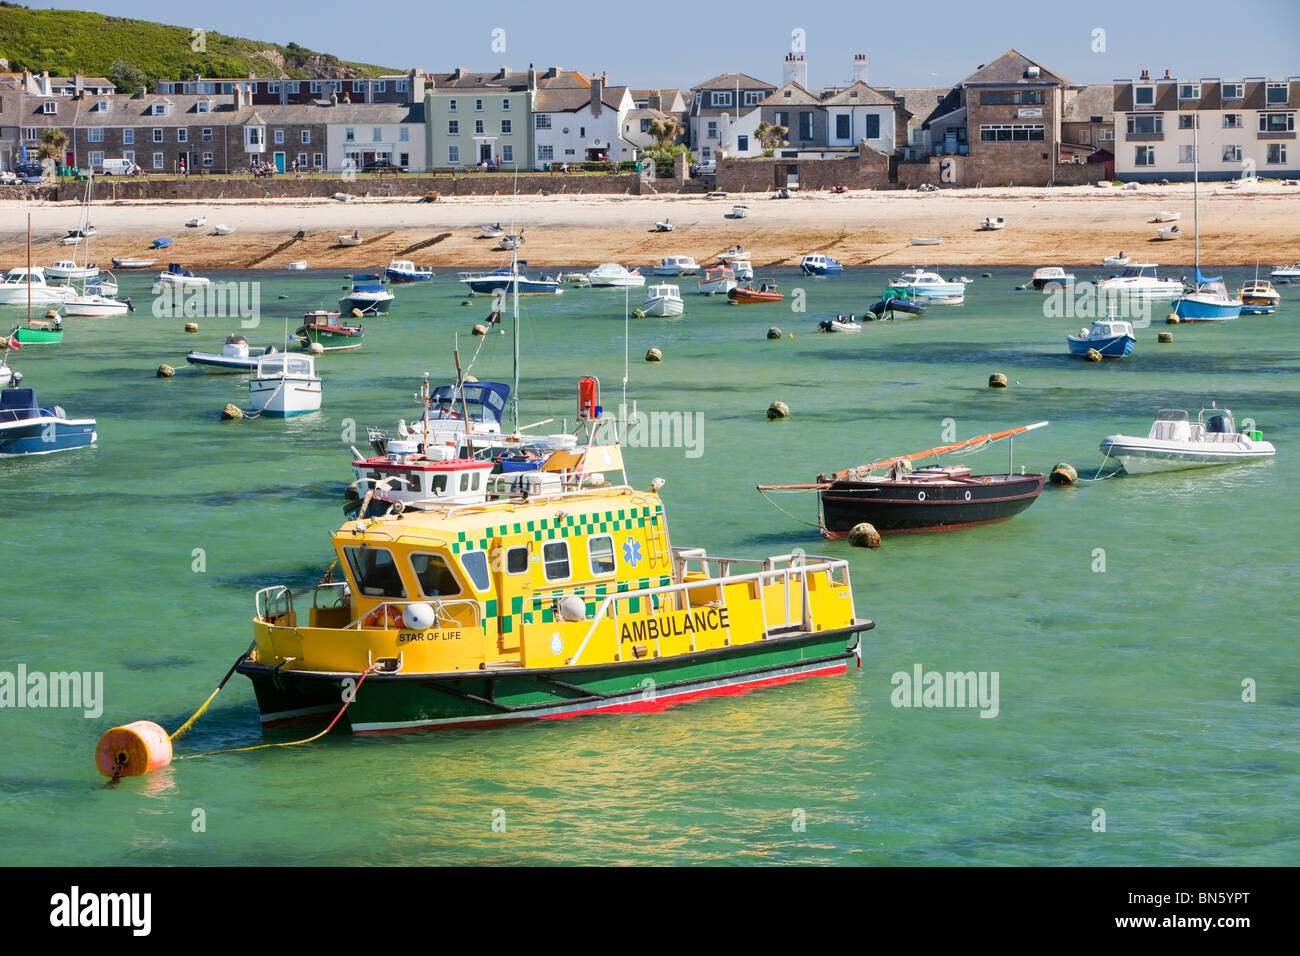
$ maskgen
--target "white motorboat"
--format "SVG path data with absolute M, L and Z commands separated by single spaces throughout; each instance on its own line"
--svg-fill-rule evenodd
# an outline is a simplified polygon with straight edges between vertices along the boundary
M 720 254 L 718 257 L 723 263 L 730 263 L 745 260 L 749 260 L 751 254 L 741 246 L 737 245 L 732 247 L 724 253 Z
M 135 269 L 152 267 L 157 260 L 153 258 L 137 257 L 113 257 L 112 262 L 114 267 L 120 269 Z
M 119 300 L 113 297 L 96 293 L 86 293 L 69 297 L 62 306 L 63 313 L 70 317 L 101 317 L 125 315 L 132 309 L 130 300 Z
M 579 287 L 591 287 L 591 282 L 587 273 L 579 272 L 577 273 L 566 273 L 558 275 L 558 280 L 561 284 L 578 286 Z
M 286 263 L 286 269 L 290 271 L 305 271 L 308 267 L 306 260 L 299 260 L 297 261 Z
M 638 269 L 629 270 L 624 266 L 614 263 L 605 263 L 586 274 L 592 287 L 644 287 L 646 279 Z
M 1169 241 L 1181 238 L 1182 234 L 1180 227 L 1176 224 L 1165 227 L 1157 228 L 1157 240 Z
M 856 333 L 862 331 L 862 324 L 857 321 L 854 315 L 846 317 L 840 314 L 833 319 L 820 320 L 818 329 L 820 333 Z
M 655 222 L 653 231 L 658 232 L 672 232 L 676 227 L 666 218 L 665 220 Z
M 1300 263 L 1284 266 L 1278 266 L 1271 272 L 1270 277 L 1274 279 L 1300 279 Z
M 115 297 L 119 290 L 118 282 L 113 274 L 106 270 L 101 270 L 98 275 L 86 282 L 84 292 L 106 296 Z
M 249 381 L 249 398 L 253 409 L 268 415 L 284 417 L 316 411 L 321 408 L 322 394 L 322 380 L 316 375 L 313 356 L 280 352 L 258 358 L 255 370 Z
M 506 251 L 518 249 L 526 240 L 521 229 L 518 234 L 514 233 L 506 234 L 499 238 L 498 242 L 493 248 L 494 251 Z
M 337 244 L 340 246 L 359 246 L 363 241 L 359 234 L 359 230 L 354 230 L 354 233 L 347 235 L 339 235 L 337 238 Z
M 917 268 L 900 276 L 890 283 L 891 287 L 908 289 L 916 296 L 923 297 L 931 303 L 938 304 L 961 305 L 964 301 L 965 283 L 945 280 L 937 273 Z
M 499 239 L 504 237 L 505 233 L 499 222 L 491 225 L 481 225 L 479 238 L 490 239 Z
M 737 286 L 737 280 L 734 272 L 729 266 L 707 268 L 697 283 L 697 289 L 699 293 L 704 295 L 725 294 Z
M 1158 265 L 1151 263 L 1135 263 L 1125 266 L 1121 275 L 1102 280 L 1097 284 L 1098 291 L 1110 295 L 1151 297 L 1152 298 L 1173 298 L 1181 295 L 1184 290 L 1182 280 L 1158 278 Z
M 384 287 L 378 274 L 359 274 L 350 277 L 352 284 L 349 292 L 338 300 L 339 312 L 343 314 L 376 314 L 387 312 L 396 295 Z
M 233 233 L 236 231 L 236 227 L 225 224 L 217 224 L 213 229 L 213 234 L 218 235 L 228 235 Z
M 75 245 L 95 234 L 96 230 L 93 225 L 88 224 L 82 228 L 70 230 L 60 241 L 60 245 L 68 246 Z
M 751 262 L 747 258 L 730 261 L 730 265 L 738 281 L 745 281 L 754 279 L 754 270 Z
M 980 228 L 981 231 L 994 231 L 1003 229 L 1006 225 L 1006 220 L 1002 217 L 992 218 L 994 217 L 987 217 L 981 221 Z
M 942 237 L 912 237 L 910 240 L 910 244 L 919 246 L 924 245 L 937 245 L 942 243 Z
M 187 353 L 186 360 L 191 364 L 199 367 L 205 371 L 230 373 L 255 371 L 261 357 L 278 353 L 274 346 L 258 347 L 250 346 L 245 337 L 237 333 L 231 333 L 227 338 L 221 353 L 208 353 L 195 350 Z
M 1104 257 L 1101 263 L 1103 267 L 1112 268 L 1121 268 L 1128 265 L 1132 259 L 1121 250 L 1117 255 Z
M 1076 279 L 1075 275 L 1067 273 L 1063 267 L 1054 266 L 1052 267 L 1042 267 L 1034 272 L 1031 281 L 1034 288 L 1041 290 L 1045 288 L 1057 288 L 1074 285 Z
M 1187 410 L 1160 409 L 1146 438 L 1118 434 L 1105 437 L 1098 447 L 1109 457 L 1117 459 L 1129 474 L 1169 471 L 1254 461 L 1275 456 L 1275 448 L 1256 430 L 1239 434 L 1230 410 L 1214 406 L 1200 411 L 1196 422 L 1191 424 Z
M 184 224 L 188 228 L 198 228 L 204 226 L 207 221 L 205 217 L 193 217 Z
M 646 299 L 639 311 L 643 316 L 667 317 L 683 315 L 684 310 L 684 304 L 682 300 L 679 287 L 675 285 L 661 284 L 648 287 Z
M 1090 351 L 1094 351 L 1104 358 L 1120 358 L 1131 354 L 1136 343 L 1131 323 L 1111 318 L 1094 321 L 1090 327 L 1081 329 L 1078 335 L 1067 335 L 1067 343 L 1070 354 L 1078 356 L 1086 356 Z
M 435 277 L 432 268 L 427 266 L 417 266 L 412 260 L 391 260 L 386 269 L 386 276 L 390 281 L 401 283 L 429 281 Z
M 156 295 L 169 288 L 175 288 L 202 287 L 210 284 L 210 278 L 198 276 L 189 270 L 183 269 L 178 263 L 170 263 L 167 269 L 156 277 L 151 293 Z
M 35 267 L 30 270 L 24 267 L 16 267 L 8 271 L 0 282 L 0 305 L 27 305 L 30 300 L 32 306 L 59 306 L 75 294 L 75 290 L 68 286 L 47 284 L 44 268 Z
M 1174 222 L 1181 218 L 1181 213 L 1172 211 L 1160 211 L 1155 214 L 1152 221 L 1157 223 L 1170 222 Z
M 667 256 L 662 258 L 660 263 L 652 268 L 655 274 L 661 276 L 683 276 L 696 275 L 699 271 L 699 267 L 693 257 L 687 256 Z
M 91 278 L 97 276 L 100 270 L 96 263 L 80 266 L 73 260 L 60 260 L 55 262 L 50 266 L 45 268 L 45 274 L 48 279 L 66 280 Z

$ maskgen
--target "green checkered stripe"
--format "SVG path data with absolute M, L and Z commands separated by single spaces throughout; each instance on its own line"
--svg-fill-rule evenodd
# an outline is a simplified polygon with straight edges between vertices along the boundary
M 590 534 L 609 533 L 646 527 L 655 523 L 662 523 L 663 509 L 660 504 L 653 507 L 615 509 L 579 514 L 570 514 L 561 519 L 549 518 L 491 526 L 474 532 L 458 532 L 450 542 L 452 553 L 458 554 L 464 552 L 489 549 L 493 538 L 511 535 L 532 534 L 534 540 L 538 542 Z
M 599 605 L 609 594 L 634 592 L 654 587 L 664 587 L 673 583 L 670 574 L 633 580 L 597 584 L 569 590 L 559 589 L 533 594 L 530 610 L 523 613 L 524 623 L 533 623 L 535 614 L 540 613 L 540 623 L 552 623 L 557 619 L 551 605 L 561 598 L 574 595 L 584 599 L 587 616 L 594 615 Z M 652 595 L 647 599 L 633 596 L 627 599 L 627 610 L 631 613 L 641 613 L 643 599 L 649 601 L 648 606 L 658 610 L 660 604 L 659 595 Z M 514 602 L 522 603 L 519 597 Z

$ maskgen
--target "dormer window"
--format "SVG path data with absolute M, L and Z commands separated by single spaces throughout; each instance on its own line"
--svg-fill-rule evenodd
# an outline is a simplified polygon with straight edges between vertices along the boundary
M 1155 101 L 1155 87 L 1152 85 L 1138 86 L 1134 88 L 1134 102 L 1136 106 L 1153 106 Z
M 1221 96 L 1223 100 L 1238 100 L 1244 98 L 1244 84 L 1240 83 L 1223 83 L 1221 86 Z
M 711 99 L 711 106 L 716 107 L 728 107 L 732 105 L 732 93 L 728 91 L 713 91 Z
M 1179 101 L 1199 100 L 1201 95 L 1201 88 L 1199 84 L 1180 84 L 1178 87 L 1178 97 Z
M 96 110 L 102 112 L 107 112 L 109 108 L 109 101 L 105 99 L 100 99 L 96 105 Z
M 1266 86 L 1266 104 L 1270 106 L 1279 105 L 1286 105 L 1288 102 L 1288 83 L 1268 83 Z
M 196 102 L 196 113 L 209 113 L 211 110 L 211 100 L 200 100 Z
M 48 101 L 43 104 L 43 113 L 50 115 L 57 113 L 57 103 L 50 101 Z
M 152 115 L 159 116 L 163 116 L 169 113 L 170 104 L 159 102 L 152 104 Z
M 859 92 L 855 90 L 850 92 L 850 98 L 859 98 Z

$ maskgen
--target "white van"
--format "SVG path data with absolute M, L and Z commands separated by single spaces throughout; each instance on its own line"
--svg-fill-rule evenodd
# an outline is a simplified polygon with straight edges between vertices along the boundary
M 136 168 L 134 162 L 124 158 L 119 159 L 104 159 L 102 166 L 102 175 L 106 176 L 117 175 L 130 175 Z

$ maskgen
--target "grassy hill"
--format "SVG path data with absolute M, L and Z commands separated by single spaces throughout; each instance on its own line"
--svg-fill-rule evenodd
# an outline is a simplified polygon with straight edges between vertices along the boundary
M 0 1 L 0 57 L 7 59 L 10 71 L 48 71 L 52 75 L 70 76 L 79 71 L 86 76 L 106 76 L 118 83 L 121 92 L 133 92 L 147 79 L 151 90 L 158 79 L 184 79 L 196 73 L 211 77 L 244 77 L 251 71 L 258 77 L 303 79 L 370 76 L 404 71 L 342 60 L 335 56 L 308 50 L 293 43 L 282 45 L 206 32 L 204 52 L 193 51 L 191 28 L 79 11 L 31 9 Z

